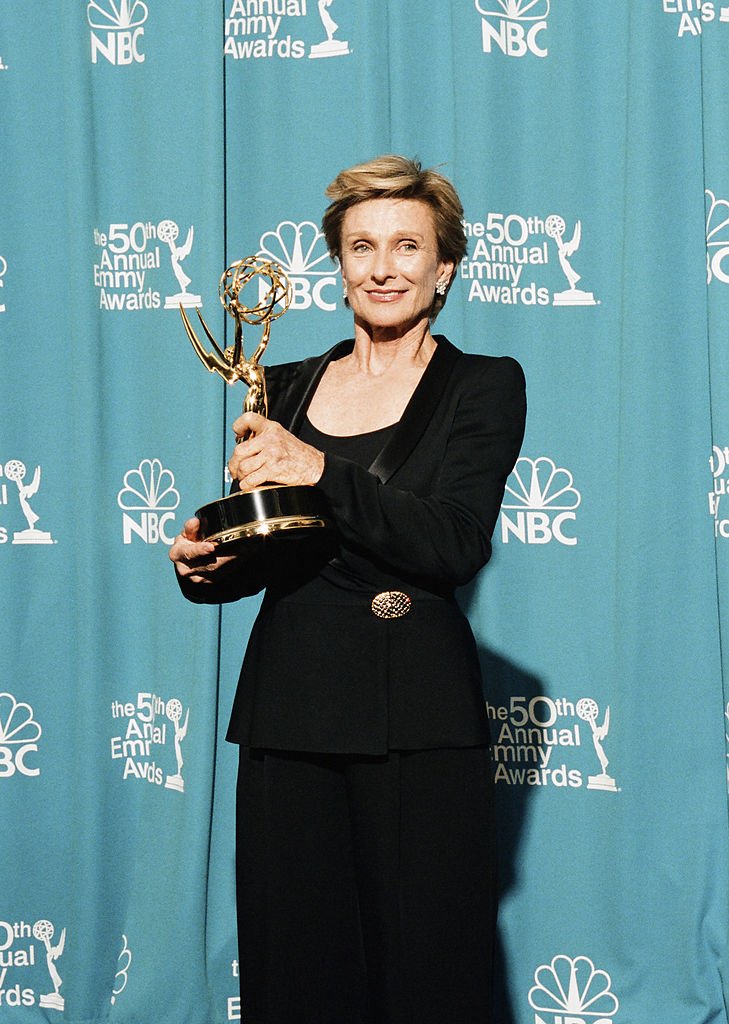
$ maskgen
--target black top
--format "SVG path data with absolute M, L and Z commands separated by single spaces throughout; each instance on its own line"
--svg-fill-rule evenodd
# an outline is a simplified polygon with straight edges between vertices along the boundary
M 364 467 L 369 467 L 384 446 L 397 425 L 396 423 L 368 432 L 351 435 L 333 435 L 324 433 L 316 428 L 306 415 L 298 435 L 301 440 L 327 454 L 333 454 L 353 461 Z
M 363 592 L 379 591 L 386 588 L 392 580 L 383 578 L 366 554 L 341 543 L 329 561 L 321 567 L 315 578 L 304 583 L 304 590 L 300 587 L 299 600 L 308 600 L 323 595 L 326 589 L 332 587 Z M 320 432 L 306 416 L 297 434 L 301 440 L 315 447 L 329 456 L 339 456 L 366 468 L 373 463 L 394 431 L 397 423 L 373 431 L 352 435 L 331 435 Z

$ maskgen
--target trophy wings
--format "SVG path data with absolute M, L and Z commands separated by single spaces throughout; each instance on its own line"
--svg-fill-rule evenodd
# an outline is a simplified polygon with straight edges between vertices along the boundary
M 65 926 L 62 931 L 58 942 L 55 946 L 51 947 L 51 955 L 54 960 L 59 958 L 62 956 L 65 944 L 66 931 Z
M 184 259 L 191 251 L 193 243 L 194 231 L 194 226 L 190 225 L 184 245 L 179 248 L 178 255 L 180 259 Z
M 600 741 L 607 736 L 609 730 L 610 718 L 610 709 L 608 705 L 604 718 L 603 724 L 595 730 L 595 734 Z
M 574 232 L 569 242 L 564 243 L 563 248 L 564 253 L 567 257 L 573 255 L 579 247 L 581 239 L 581 221 L 577 220 Z
M 41 469 L 40 465 L 36 467 L 32 481 L 24 490 L 26 499 L 33 497 L 37 493 L 40 483 Z
M 184 723 L 180 729 L 178 734 L 180 739 L 181 740 L 185 738 L 187 733 L 189 717 L 189 708 L 188 708 Z

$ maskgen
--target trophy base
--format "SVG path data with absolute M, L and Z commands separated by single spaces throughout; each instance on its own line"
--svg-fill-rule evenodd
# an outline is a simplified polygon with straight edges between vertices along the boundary
M 32 528 L 23 531 L 13 532 L 13 544 L 50 544 L 54 543 L 50 533 Z
M 187 308 L 196 308 L 202 304 L 201 296 L 185 292 L 183 292 L 166 297 L 164 309 L 174 309 L 182 307 Z
M 214 541 L 221 545 L 236 545 L 254 538 L 280 534 L 289 535 L 314 528 L 331 529 L 332 523 L 328 515 L 324 496 L 313 487 L 304 485 L 298 486 L 269 485 L 246 492 L 237 492 L 203 506 L 195 513 L 200 522 L 200 533 L 203 539 Z
M 573 288 L 558 293 L 554 293 L 553 300 L 553 305 L 558 306 L 573 306 L 596 305 L 597 303 L 592 292 L 588 292 Z
M 63 1011 L 65 1007 L 65 1001 L 64 997 L 57 993 L 50 993 L 52 994 L 40 995 L 39 1002 L 40 1007 L 54 1009 L 59 1011 Z
M 184 792 L 184 780 L 182 776 L 178 774 L 170 776 L 167 776 L 165 783 L 165 788 L 172 789 L 179 792 Z
M 309 57 L 314 59 L 319 58 L 334 57 L 348 55 L 350 52 L 347 41 L 329 40 L 311 46 L 310 50 Z
M 614 779 L 605 773 L 594 776 L 588 776 L 588 789 L 613 792 L 617 792 L 617 787 Z

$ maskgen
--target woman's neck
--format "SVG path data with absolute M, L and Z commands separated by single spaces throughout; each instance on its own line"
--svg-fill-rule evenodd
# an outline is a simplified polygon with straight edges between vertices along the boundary
M 329 363 L 309 406 L 308 415 L 313 425 L 323 433 L 345 435 L 369 432 L 397 422 L 401 417 L 421 378 L 437 346 L 426 324 L 425 329 L 386 340 L 376 340 L 367 332 L 356 331 L 354 348 L 350 354 Z
M 375 376 L 390 373 L 397 368 L 416 367 L 425 368 L 437 346 L 430 332 L 429 323 L 426 319 L 405 331 L 394 332 L 388 329 L 379 330 L 355 321 L 355 344 L 349 360 L 356 365 L 359 372 Z

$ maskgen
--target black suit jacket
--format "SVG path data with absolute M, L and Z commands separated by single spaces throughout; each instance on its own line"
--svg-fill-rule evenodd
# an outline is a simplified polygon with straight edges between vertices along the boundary
M 228 734 L 229 740 L 249 746 L 295 750 L 380 754 L 388 750 L 471 745 L 489 741 L 477 654 L 472 632 L 453 597 L 454 588 L 468 582 L 487 561 L 506 479 L 516 460 L 523 436 L 526 406 L 523 372 L 514 359 L 465 355 L 439 335 L 437 348 L 394 433 L 369 469 L 329 454 L 319 486 L 329 501 L 340 546 L 370 558 L 375 584 L 371 592 L 307 586 L 319 559 L 333 554 L 298 555 L 274 538 L 214 585 L 181 583 L 184 595 L 194 601 L 228 601 L 269 587 L 245 654 Z M 328 362 L 351 351 L 352 341 L 340 343 L 322 357 L 267 369 L 271 416 L 296 433 Z M 379 589 L 401 589 L 413 599 L 410 612 L 402 618 L 384 621 L 371 613 L 370 600 Z

